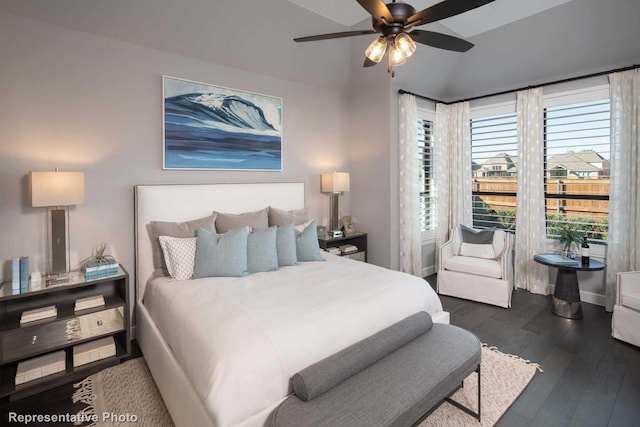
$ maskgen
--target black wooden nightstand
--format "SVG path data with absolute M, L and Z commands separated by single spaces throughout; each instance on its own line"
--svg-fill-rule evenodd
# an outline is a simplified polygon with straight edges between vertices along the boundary
M 340 253 L 339 255 L 362 261 L 367 262 L 367 233 L 357 232 L 350 236 L 334 238 L 319 238 L 318 241 L 321 249 L 325 250 L 329 248 L 338 248 L 344 245 L 352 245 L 356 246 L 358 250 L 356 252 L 346 253 Z
M 109 366 L 117 364 L 131 353 L 130 333 L 128 273 L 120 267 L 117 275 L 89 281 L 85 280 L 84 271 L 72 272 L 68 283 L 39 288 L 32 288 L 29 292 L 13 295 L 11 282 L 4 283 L 0 289 L 0 402 L 12 401 L 50 389 L 66 383 L 77 381 Z M 18 364 L 27 360 L 60 351 L 64 352 L 65 370 L 15 385 Z M 115 345 L 116 355 L 74 367 L 73 350 L 75 345 L 111 336 Z M 22 312 L 54 305 L 58 314 L 54 317 L 21 324 Z M 106 304 L 75 312 L 76 299 L 102 296 Z

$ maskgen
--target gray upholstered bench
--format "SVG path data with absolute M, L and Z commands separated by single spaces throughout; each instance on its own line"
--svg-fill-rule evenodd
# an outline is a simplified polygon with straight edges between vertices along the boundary
M 478 371 L 478 390 L 480 385 L 481 344 L 474 334 L 452 325 L 433 324 L 429 315 L 423 312 L 409 317 L 350 347 L 301 371 L 292 378 L 294 393 L 279 406 L 273 415 L 272 424 L 277 427 L 330 426 L 350 427 L 357 426 L 409 426 L 419 421 L 446 399 L 456 406 L 480 419 L 480 396 L 478 392 L 478 413 L 474 412 L 452 401 L 449 396 L 461 387 L 463 380 L 474 371 Z

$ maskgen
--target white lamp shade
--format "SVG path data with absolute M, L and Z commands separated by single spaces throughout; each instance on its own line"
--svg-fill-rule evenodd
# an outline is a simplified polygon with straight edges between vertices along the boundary
M 85 195 L 84 172 L 30 172 L 30 179 L 31 201 L 33 207 L 65 206 L 83 204 Z
M 321 176 L 321 191 L 324 193 L 338 193 L 348 191 L 350 191 L 350 176 L 348 172 L 332 172 L 328 173 L 323 173 Z

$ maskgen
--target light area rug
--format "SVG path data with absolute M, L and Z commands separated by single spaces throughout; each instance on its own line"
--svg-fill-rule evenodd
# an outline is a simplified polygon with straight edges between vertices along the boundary
M 532 363 L 517 356 L 506 354 L 498 351 L 496 347 L 490 347 L 483 344 L 481 366 L 481 422 L 445 401 L 421 423 L 418 427 L 467 426 L 493 426 L 514 402 L 534 377 L 536 371 L 543 371 L 538 364 Z M 464 386 L 451 396 L 452 399 L 477 413 L 477 373 L 474 372 L 464 380 Z
M 74 385 L 76 390 L 72 397 L 73 403 L 81 402 L 87 405 L 79 414 L 96 415 L 98 420 L 94 423 L 83 423 L 84 427 L 135 427 L 174 427 L 173 423 L 146 363 L 143 358 L 136 358 L 106 369 L 97 373 Z
M 137 358 L 109 368 L 89 377 L 76 385 L 77 390 L 72 398 L 74 402 L 84 402 L 88 406 L 82 411 L 86 414 L 96 414 L 99 420 L 94 424 L 84 424 L 99 427 L 107 426 L 122 427 L 127 426 L 148 427 L 172 427 L 173 423 L 143 358 Z M 531 381 L 538 369 L 542 373 L 540 366 L 515 356 L 502 353 L 495 348 L 483 345 L 481 368 L 481 422 L 446 402 L 441 405 L 422 422 L 418 427 L 467 426 L 493 426 L 513 403 Z M 465 379 L 464 386 L 453 395 L 453 399 L 477 412 L 477 374 L 473 373 Z M 104 420 L 103 414 L 112 414 L 116 416 L 135 415 L 136 421 L 111 419 Z

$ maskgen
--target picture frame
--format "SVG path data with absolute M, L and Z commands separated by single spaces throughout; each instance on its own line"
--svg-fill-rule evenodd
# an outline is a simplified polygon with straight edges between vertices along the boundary
M 344 231 L 344 235 L 347 237 L 356 234 L 356 232 L 352 217 L 350 216 L 342 216 L 341 221 L 342 227 Z
M 282 171 L 282 98 L 167 76 L 163 76 L 163 170 L 241 170 Z

